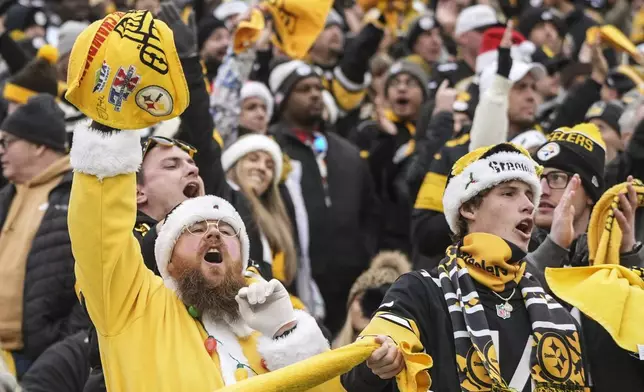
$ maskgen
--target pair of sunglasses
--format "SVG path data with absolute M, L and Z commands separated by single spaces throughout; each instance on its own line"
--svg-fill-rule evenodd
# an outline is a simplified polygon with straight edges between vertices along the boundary
M 174 139 L 169 138 L 161 136 L 153 136 L 148 138 L 145 142 L 143 146 L 143 158 L 154 147 L 158 145 L 166 147 L 171 147 L 175 146 L 179 148 L 188 154 L 192 159 L 198 150 L 193 146 L 180 140 Z

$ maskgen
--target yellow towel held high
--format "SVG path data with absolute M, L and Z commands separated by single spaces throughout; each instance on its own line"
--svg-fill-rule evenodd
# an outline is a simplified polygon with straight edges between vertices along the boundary
M 606 191 L 595 206 L 591 215 L 588 233 L 588 241 L 590 261 L 591 266 L 571 268 L 547 268 L 545 274 L 548 285 L 556 296 L 579 309 L 582 313 L 599 323 L 612 337 L 617 344 L 624 349 L 633 352 L 638 352 L 638 345 L 644 344 L 644 312 L 644 282 L 641 269 L 630 269 L 620 265 L 620 247 L 622 235 L 619 225 L 615 220 L 613 210 L 619 203 L 618 195 L 627 192 L 627 183 L 622 183 Z M 639 207 L 644 206 L 644 186 L 641 181 L 635 179 L 634 186 L 637 193 Z
M 365 13 L 371 9 L 376 8 L 383 13 L 386 23 L 388 29 L 393 32 L 397 32 L 407 13 L 412 10 L 413 0 L 357 0 L 356 2 Z
M 324 27 L 327 16 L 333 4 L 333 0 L 268 0 L 258 4 L 260 8 L 270 13 L 273 23 L 273 35 L 271 41 L 275 45 L 290 58 L 299 59 L 304 58 Z M 251 11 L 250 20 L 241 22 L 236 31 L 233 39 L 235 52 L 238 53 L 253 44 L 258 38 L 266 23 L 264 16 L 259 8 Z
M 339 376 L 347 372 L 364 361 L 380 346 L 373 337 L 365 337 L 352 344 L 314 356 L 308 359 L 275 371 L 248 379 L 220 390 L 222 392 L 239 392 L 260 390 L 264 392 L 299 392 L 303 391 L 328 392 L 345 391 L 339 380 Z M 399 345 L 406 363 L 406 368 L 396 377 L 398 389 L 402 392 L 424 392 L 428 390 L 428 376 L 426 370 L 431 364 L 431 357 L 423 353 L 414 353 L 406 342 L 401 342 Z
M 644 62 L 644 58 L 633 43 L 619 29 L 612 25 L 605 25 L 601 27 L 597 26 L 590 27 L 586 32 L 586 39 L 588 43 L 593 43 L 598 32 L 599 32 L 603 43 L 606 43 L 613 47 L 613 48 L 627 53 L 635 59 L 638 63 L 643 64 Z

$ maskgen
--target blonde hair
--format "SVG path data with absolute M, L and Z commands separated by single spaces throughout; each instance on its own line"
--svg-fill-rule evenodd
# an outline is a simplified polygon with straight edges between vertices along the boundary
M 292 224 L 288 215 L 282 198 L 278 190 L 277 182 L 272 180 L 268 189 L 261 195 L 257 195 L 255 191 L 246 184 L 242 179 L 240 166 L 236 163 L 229 171 L 232 179 L 241 189 L 250 202 L 254 220 L 258 225 L 260 229 L 267 239 L 273 253 L 283 252 L 284 256 L 284 283 L 287 287 L 292 283 L 295 277 L 297 269 L 297 257 L 293 237 Z

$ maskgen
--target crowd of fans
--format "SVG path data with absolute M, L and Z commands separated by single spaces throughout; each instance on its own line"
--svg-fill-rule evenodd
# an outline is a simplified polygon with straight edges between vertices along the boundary
M 631 290 L 642 290 L 644 219 L 642 214 L 644 166 L 644 46 L 644 4 L 639 0 L 365 0 L 333 1 L 315 30 L 315 13 L 331 0 L 293 0 L 258 2 L 242 0 L 3 0 L 0 4 L 0 167 L 0 391 L 192 390 L 180 381 L 207 369 L 195 360 L 168 385 L 160 378 L 170 365 L 159 363 L 156 376 L 141 374 L 135 382 L 123 367 L 155 359 L 155 344 L 172 351 L 183 337 L 176 311 L 199 319 L 190 308 L 240 316 L 253 330 L 288 341 L 293 358 L 258 340 L 258 355 L 240 344 L 249 368 L 257 375 L 354 342 L 362 336 L 377 336 L 382 347 L 336 382 L 348 391 L 408 390 L 395 376 L 414 367 L 399 341 L 411 341 L 434 359 L 429 371 L 433 391 L 644 391 L 644 342 L 624 335 L 601 321 L 613 318 L 588 311 L 565 290 L 574 282 L 546 271 L 596 265 L 603 195 L 613 187 L 627 182 L 610 210 L 620 229 L 612 262 L 639 274 Z M 70 91 L 80 37 L 94 27 L 98 38 L 111 13 L 144 10 L 169 26 L 190 102 L 180 116 L 118 132 L 102 123 L 100 103 L 92 116 Z M 236 236 L 244 275 L 203 294 L 209 283 L 176 268 L 182 252 L 196 252 L 181 237 L 213 230 L 227 241 Z M 173 110 L 173 101 L 160 86 L 146 94 L 134 94 L 139 77 L 122 68 L 96 62 L 99 69 L 82 77 L 97 92 L 110 91 L 107 107 L 129 102 L 161 118 Z M 573 370 L 557 378 L 527 352 L 548 342 L 536 324 L 547 323 L 555 330 L 576 324 L 563 339 L 567 357 L 558 363 Z M 146 309 L 161 309 L 160 299 L 145 301 L 132 288 L 156 284 L 178 291 L 184 305 L 164 308 L 165 318 L 147 320 Z M 502 268 L 526 279 L 487 283 L 471 271 L 500 254 L 526 263 Z M 136 136 L 142 160 L 130 171 L 127 138 L 110 145 L 90 141 L 87 131 L 105 125 L 104 133 Z M 246 366 L 231 354 L 237 365 L 227 374 L 225 360 L 217 360 L 223 374 L 195 386 L 214 388 L 243 380 L 234 372 Z M 485 342 L 473 338 L 466 348 L 456 335 L 478 329 L 495 332 L 497 352 L 491 357 Z M 478 291 L 486 311 L 482 322 L 452 300 Z M 525 195 L 520 218 L 501 197 L 502 184 L 515 184 L 507 193 Z M 621 305 L 629 300 L 612 298 L 617 314 L 641 327 L 644 315 Z M 240 44 L 243 31 L 259 13 L 266 22 L 254 37 Z M 105 244 L 123 246 L 111 270 L 98 263 L 109 253 Z M 134 329 L 154 343 L 126 350 Z M 526 302 L 543 301 L 551 313 L 535 315 Z M 206 263 L 222 264 L 221 254 L 204 249 Z M 129 314 L 112 309 L 116 297 L 133 307 Z M 597 291 L 598 304 L 612 293 L 596 286 L 583 286 Z M 126 225 L 135 242 L 117 235 L 117 228 Z M 310 335 L 293 332 L 293 322 L 310 327 Z M 507 167 L 497 162 L 504 153 L 517 155 Z M 461 251 L 474 255 L 467 274 Z M 478 351 L 482 365 L 471 365 L 471 350 Z M 205 318 L 199 322 L 210 338 L 213 328 Z M 192 351 L 179 348 L 172 356 L 192 357 Z M 293 37 L 284 33 L 281 23 L 292 23 Z M 269 301 L 263 312 L 264 320 L 253 306 Z M 316 31 L 304 52 L 300 43 Z M 216 202 L 216 214 L 203 206 Z M 543 382 L 553 389 L 531 389 Z M 114 179 L 133 177 L 126 185 Z M 498 235 L 491 239 L 467 233 Z

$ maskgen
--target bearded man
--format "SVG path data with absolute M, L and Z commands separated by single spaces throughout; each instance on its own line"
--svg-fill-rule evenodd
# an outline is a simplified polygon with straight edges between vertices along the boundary
M 226 201 L 214 196 L 202 196 L 184 201 L 171 211 L 161 223 L 154 249 L 157 264 L 161 277 L 157 277 L 144 265 L 139 246 L 131 230 L 136 218 L 136 172 L 142 160 L 139 137 L 134 132 L 121 132 L 93 122 L 90 127 L 80 126 L 75 130 L 71 161 L 75 171 L 68 217 L 73 252 L 76 260 L 76 278 L 89 314 L 98 332 L 107 389 L 117 391 L 212 391 L 253 376 L 283 367 L 327 350 L 329 346 L 313 318 L 305 313 L 293 310 L 286 290 L 276 279 L 269 282 L 256 278 L 247 288 L 243 273 L 249 261 L 249 242 L 246 229 L 237 211 Z M 337 379 L 318 387 L 322 391 L 336 390 L 340 384 Z

